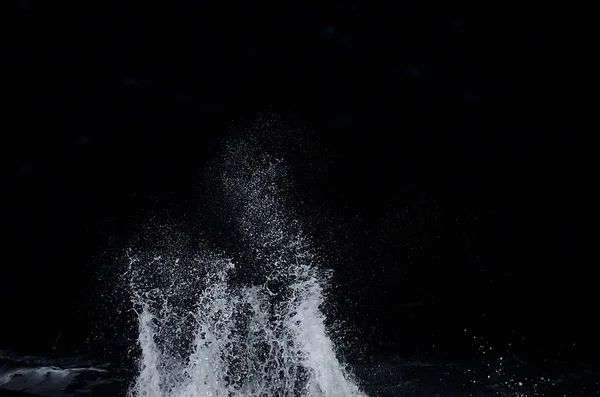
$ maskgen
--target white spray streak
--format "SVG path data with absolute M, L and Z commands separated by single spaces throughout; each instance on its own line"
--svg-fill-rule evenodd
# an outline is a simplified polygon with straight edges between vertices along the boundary
M 246 157 L 242 163 L 238 159 L 226 161 L 221 177 L 226 202 L 230 204 L 238 227 L 250 251 L 256 253 L 257 263 L 250 271 L 262 276 L 263 282 L 246 284 L 230 282 L 230 276 L 236 270 L 233 262 L 200 252 L 205 259 L 193 258 L 167 259 L 168 255 L 153 258 L 145 262 L 137 259 L 131 261 L 130 273 L 134 304 L 141 309 L 139 316 L 140 373 L 130 392 L 131 397 L 353 397 L 364 396 L 353 382 L 335 354 L 335 347 L 326 330 L 325 317 L 321 310 L 323 302 L 323 276 L 314 263 L 315 257 L 296 222 L 290 221 L 284 214 L 284 206 L 280 198 L 281 171 L 277 164 L 261 162 L 250 168 Z M 179 303 L 184 296 L 199 294 L 193 309 L 186 314 Z M 172 270 L 186 261 L 194 264 L 194 273 L 183 275 Z M 153 288 L 147 277 L 158 273 L 170 281 Z

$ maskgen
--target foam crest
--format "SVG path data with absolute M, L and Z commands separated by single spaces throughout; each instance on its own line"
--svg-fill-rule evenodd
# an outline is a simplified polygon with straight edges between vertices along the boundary
M 336 356 L 335 346 L 325 326 L 325 315 L 322 311 L 328 274 L 318 263 L 318 259 L 297 220 L 291 217 L 285 198 L 287 182 L 281 160 L 273 160 L 266 156 L 255 156 L 253 151 L 242 145 L 242 149 L 230 150 L 214 170 L 220 171 L 214 180 L 220 183 L 219 207 L 225 211 L 247 251 L 248 262 L 238 262 L 206 250 L 184 255 L 169 252 L 131 255 L 129 273 L 133 302 L 138 313 L 140 358 L 139 375 L 129 394 L 136 397 L 242 397 L 283 396 L 338 397 L 363 396 L 349 372 Z

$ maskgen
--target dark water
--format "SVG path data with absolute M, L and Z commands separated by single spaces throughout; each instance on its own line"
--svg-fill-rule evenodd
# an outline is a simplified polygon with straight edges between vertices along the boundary
M 469 364 L 465 363 L 443 363 L 409 360 L 396 356 L 371 356 L 352 364 L 363 390 L 370 396 L 392 397 L 403 396 L 508 396 L 514 397 L 539 396 L 597 396 L 600 392 L 600 373 L 583 368 L 581 363 L 555 363 L 563 373 L 553 378 L 548 378 L 539 374 L 539 370 L 523 362 L 516 357 L 507 357 L 502 360 Z M 125 396 L 132 379 L 126 372 L 107 363 L 94 363 L 83 357 L 72 357 L 54 358 L 34 356 L 19 356 L 3 351 L 0 356 L 0 397 L 33 395 L 53 397 L 74 396 L 107 397 Z

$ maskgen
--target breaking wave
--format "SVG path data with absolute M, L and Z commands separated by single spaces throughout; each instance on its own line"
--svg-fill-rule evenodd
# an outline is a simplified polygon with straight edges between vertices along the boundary
M 292 212 L 286 204 L 286 178 L 282 161 L 258 153 L 247 146 L 239 145 L 230 151 L 212 168 L 216 185 L 215 211 L 219 211 L 233 228 L 244 249 L 243 260 L 235 260 L 219 252 L 205 248 L 185 252 L 175 249 L 150 250 L 130 253 L 128 271 L 132 300 L 138 316 L 139 373 L 130 391 L 131 397 L 263 397 L 288 396 L 335 397 L 364 396 L 351 373 L 338 357 L 335 344 L 326 326 L 326 314 L 322 311 L 329 274 L 321 265 L 298 219 L 289 216 Z

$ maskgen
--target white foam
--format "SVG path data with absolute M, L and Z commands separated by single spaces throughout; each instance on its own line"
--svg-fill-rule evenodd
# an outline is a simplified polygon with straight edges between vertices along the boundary
M 4 389 L 16 391 L 25 391 L 32 394 L 51 397 L 64 395 L 63 390 L 69 386 L 79 374 L 92 372 L 103 373 L 108 371 L 100 368 L 63 368 L 51 366 L 42 366 L 38 367 L 20 367 L 7 370 L 0 373 L 0 389 Z
M 335 346 L 325 326 L 325 315 L 322 311 L 326 273 L 317 266 L 317 259 L 296 221 L 286 216 L 280 181 L 281 171 L 277 163 L 255 161 L 245 156 L 242 168 L 238 160 L 229 158 L 220 169 L 223 195 L 221 203 L 230 206 L 230 214 L 255 263 L 237 263 L 204 250 L 188 257 L 167 252 L 133 255 L 128 275 L 131 279 L 133 302 L 138 311 L 140 356 L 138 377 L 130 392 L 131 397 L 247 397 L 280 396 L 341 397 L 364 396 L 336 354 Z M 244 281 L 240 274 L 252 274 L 251 281 Z M 191 296 L 194 303 L 188 305 Z

